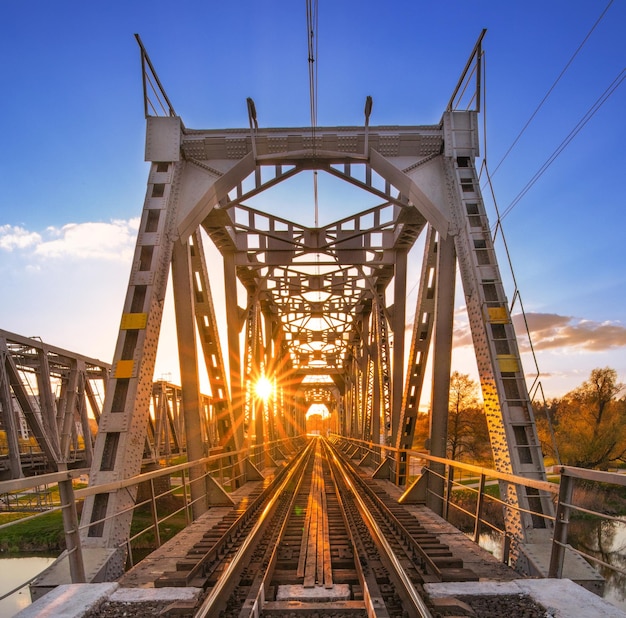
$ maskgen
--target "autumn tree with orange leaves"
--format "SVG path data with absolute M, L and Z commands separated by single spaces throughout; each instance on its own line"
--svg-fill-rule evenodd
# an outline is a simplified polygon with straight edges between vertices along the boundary
M 562 464 L 586 468 L 604 469 L 626 462 L 626 398 L 618 398 L 625 385 L 617 381 L 617 373 L 613 368 L 606 367 L 593 369 L 588 380 L 559 399 L 554 399 L 536 408 L 538 430 L 544 453 L 553 460 L 557 460 L 557 454 Z M 550 433 L 550 420 L 553 425 Z
M 483 407 L 478 395 L 478 384 L 468 375 L 456 371 L 451 374 L 450 381 L 448 416 L 447 456 L 455 460 L 488 465 L 492 460 L 488 431 Z M 416 422 L 414 445 L 416 449 L 427 448 L 430 423 L 430 415 L 420 415 Z

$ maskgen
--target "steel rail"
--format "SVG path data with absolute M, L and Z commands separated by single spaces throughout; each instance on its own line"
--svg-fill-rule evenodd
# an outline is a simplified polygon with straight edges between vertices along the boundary
M 441 570 L 429 555 L 413 537 L 404 525 L 394 515 L 390 508 L 380 500 L 371 487 L 364 483 L 363 490 L 367 493 L 381 513 L 389 520 L 393 520 L 393 525 L 396 530 L 411 547 L 419 555 L 428 571 L 436 576 L 441 577 Z M 349 461 L 345 464 L 348 468 L 353 469 Z M 356 471 L 352 473 L 356 476 Z
M 406 591 L 408 599 L 412 606 L 411 608 L 419 618 L 434 618 L 421 597 L 416 591 L 405 570 L 395 554 L 394 551 L 386 539 L 381 529 L 370 512 L 359 492 L 357 488 L 352 481 L 349 470 L 337 456 L 334 450 L 330 449 L 330 454 L 336 465 L 342 472 L 342 476 L 348 486 L 351 490 L 356 501 L 359 506 L 362 516 L 365 520 L 373 535 L 377 544 L 382 550 Z
M 277 536 L 278 540 L 275 544 L 267 563 L 267 567 L 262 575 L 258 574 L 252 584 L 251 589 L 244 603 L 244 606 L 239 615 L 239 618 L 243 618 L 248 615 L 251 618 L 259 616 L 262 609 L 262 604 L 265 599 L 265 593 L 272 578 L 275 565 L 278 558 L 278 551 L 289 521 L 289 517 L 285 517 L 281 524 Z M 304 479 L 304 473 L 298 479 L 289 503 L 288 514 L 294 510 L 292 508 L 297 498 Z M 313 445 L 318 441 L 314 440 Z
M 331 466 L 329 466 L 331 474 L 335 482 L 335 489 L 338 500 L 338 504 L 349 536 L 355 558 L 354 564 L 361 587 L 365 604 L 365 608 L 368 618 L 374 618 L 381 613 L 382 608 L 378 608 L 378 614 L 375 605 L 378 600 L 373 597 L 368 580 L 363 570 L 363 567 L 359 559 L 358 545 L 353 530 L 350 525 L 349 518 L 345 502 L 342 498 L 335 473 L 335 469 Z M 327 454 L 332 450 L 326 442 L 325 445 Z
M 204 618 L 217 615 L 216 607 L 228 590 L 228 586 L 243 564 L 248 552 L 257 540 L 265 524 L 271 516 L 286 487 L 299 472 L 311 450 L 314 442 L 310 442 L 298 457 L 292 468 L 286 475 L 263 510 L 256 523 L 233 557 L 228 565 L 194 616 L 194 618 Z
M 215 545 L 198 558 L 197 562 L 189 571 L 186 576 L 188 582 L 192 581 L 195 577 L 201 573 L 206 563 L 224 550 L 226 543 L 242 530 L 250 518 L 254 517 L 267 498 L 272 493 L 273 489 L 271 485 L 263 490 L 247 507 L 245 511 L 239 516 L 214 544 Z M 279 482 L 280 477 L 274 479 L 275 482 Z

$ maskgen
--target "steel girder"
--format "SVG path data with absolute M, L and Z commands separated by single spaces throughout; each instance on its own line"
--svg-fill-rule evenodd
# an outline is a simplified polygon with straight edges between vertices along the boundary
M 546 481 L 543 457 L 535 426 L 533 409 L 527 389 L 517 342 L 492 240 L 474 162 L 476 149 L 457 143 L 457 136 L 470 130 L 467 119 L 448 113 L 444 118 L 444 129 L 449 147 L 444 151 L 443 172 L 449 197 L 451 220 L 456 230 L 454 240 L 467 306 L 495 465 L 498 470 Z M 508 531 L 514 539 L 524 542 L 531 538 L 533 529 L 551 526 L 550 522 L 524 511 L 532 511 L 549 515 L 554 511 L 549 496 L 535 493 L 507 484 L 505 488 L 506 500 L 524 510 L 508 510 L 506 520 Z
M 410 446 L 420 384 L 413 374 L 424 365 L 427 350 L 414 343 L 409 354 L 412 370 L 404 406 L 404 355 L 401 345 L 405 327 L 406 256 L 428 222 L 443 242 L 450 238 L 458 257 L 486 405 L 494 452 L 499 469 L 542 477 L 544 473 L 530 405 L 474 167 L 478 150 L 475 112 L 445 112 L 441 125 L 422 127 L 367 127 L 316 128 L 314 138 L 309 128 L 233 130 L 190 130 L 176 116 L 148 118 L 146 157 L 152 164 L 128 292 L 92 472 L 94 483 L 103 483 L 137 474 L 141 462 L 132 446 L 143 442 L 147 417 L 146 385 L 151 384 L 166 283 L 176 244 L 200 248 L 198 229 L 203 229 L 223 256 L 232 423 L 240 444 L 249 403 L 250 376 L 273 366 L 279 357 L 286 359 L 283 379 L 297 382 L 306 375 L 333 375 L 343 382 L 347 431 L 357 435 L 377 433 L 373 421 L 379 413 L 371 407 L 378 389 L 391 444 Z M 383 202 L 320 227 L 308 227 L 249 206 L 246 202 L 284 181 L 311 170 L 323 171 L 371 194 Z M 129 518 L 120 517 L 90 528 L 85 542 L 118 548 L 128 536 Z M 198 288 L 191 288 L 177 310 L 177 319 L 196 324 L 185 337 L 190 345 L 202 314 L 214 330 L 212 346 L 218 341 L 211 312 L 196 311 Z M 84 519 L 94 522 L 127 506 L 133 499 L 111 493 L 86 506 Z M 182 382 L 197 392 L 197 361 L 181 361 Z M 437 308 L 428 304 L 431 287 L 424 285 L 418 309 L 436 324 Z M 189 257 L 176 280 L 195 279 L 200 271 Z M 524 514 L 510 529 L 520 538 L 532 524 Z M 523 506 L 545 501 L 515 494 L 508 499 Z M 435 248 L 428 239 L 425 272 L 430 272 Z M 242 360 L 239 338 L 245 324 L 247 348 Z M 368 380 L 370 360 L 376 359 L 376 380 Z M 263 341 L 260 315 L 265 315 L 267 339 Z M 247 310 L 240 307 L 238 298 L 246 296 Z M 208 294 L 208 274 L 200 289 Z M 393 303 L 386 300 L 393 281 Z M 386 347 L 393 335 L 394 355 Z M 441 370 L 450 370 L 444 354 Z M 304 382 L 294 396 L 302 399 Z M 266 429 L 257 424 L 257 436 Z M 218 383 L 224 384 L 224 369 Z
M 25 337 L 5 331 L 0 331 L 0 400 L 2 429 L 6 434 L 8 452 L 3 454 L 3 468 L 0 475 L 13 478 L 74 467 L 86 467 L 91 465 L 93 440 L 89 419 L 90 415 L 98 419 L 110 366 L 106 363 L 47 344 L 37 339 Z
M 163 380 L 154 381 L 152 392 L 151 409 L 148 422 L 148 438 L 146 444 L 146 460 L 156 464 L 162 459 L 167 460 L 173 456 L 178 456 L 186 452 L 187 444 L 182 390 L 180 386 Z M 218 438 L 220 434 L 218 417 L 219 402 L 215 402 L 210 396 L 201 393 L 199 402 L 200 418 L 200 432 L 201 442 L 207 450 L 219 446 Z

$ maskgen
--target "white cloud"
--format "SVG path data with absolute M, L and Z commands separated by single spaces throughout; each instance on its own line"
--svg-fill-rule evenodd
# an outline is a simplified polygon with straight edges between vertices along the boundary
M 29 336 L 36 334 L 46 342 L 90 356 L 110 360 L 118 329 L 139 226 L 139 217 L 128 220 L 113 220 L 109 222 L 71 223 L 34 232 L 9 226 L 0 226 L 0 273 L 11 291 L 0 309 L 0 328 Z
M 535 349 L 540 350 L 571 348 L 576 348 L 599 352 L 626 346 L 626 328 L 618 322 L 601 322 L 547 313 L 526 313 L 526 319 Z M 519 314 L 512 317 L 518 334 L 524 333 L 523 317 Z M 525 349 L 529 346 L 523 339 L 520 345 Z
M 0 226 L 0 249 L 8 251 L 12 251 L 15 249 L 25 249 L 41 242 L 41 235 L 35 232 L 31 232 L 21 227 L 7 224 Z
M 44 240 L 37 245 L 34 252 L 36 256 L 47 258 L 55 258 L 72 257 L 84 259 L 111 260 L 129 262 L 132 258 L 139 222 L 139 218 L 134 218 L 127 221 L 121 220 L 114 220 L 108 223 L 96 222 L 90 222 L 78 224 L 71 223 L 59 228 L 48 228 L 46 232 L 50 240 Z
M 10 253 L 20 252 L 20 259 L 31 260 L 25 265 L 28 270 L 37 271 L 42 258 L 46 260 L 53 259 L 88 259 L 110 261 L 121 261 L 129 264 L 132 259 L 140 218 L 133 218 L 128 220 L 114 220 L 107 222 L 70 223 L 60 227 L 48 227 L 42 232 L 30 231 L 20 226 L 4 225 L 0 226 L 0 250 Z

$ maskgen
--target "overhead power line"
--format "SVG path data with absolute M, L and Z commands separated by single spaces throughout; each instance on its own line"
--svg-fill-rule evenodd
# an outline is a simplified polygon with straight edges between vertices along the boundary
M 505 217 L 506 217 L 550 166 L 580 131 L 610 97 L 626 78 L 626 68 L 624 68 L 613 81 L 609 86 L 587 111 L 567 136 L 538 170 L 524 187 L 501 214 L 499 218 L 500 222 Z
M 317 109 L 317 95 L 318 73 L 317 69 L 318 47 L 318 0 L 306 0 L 307 37 L 308 51 L 308 68 L 310 99 L 310 113 L 312 132 L 312 144 L 313 152 L 315 155 L 316 147 Z M 314 204 L 314 226 L 319 228 L 319 216 L 317 175 L 317 171 L 313 171 L 313 178 Z
M 558 83 L 564 75 L 595 29 L 608 11 L 614 0 L 610 0 L 605 8 L 578 47 L 572 55 L 558 76 L 540 102 L 508 149 L 491 174 L 492 178 L 513 149 L 555 88 Z
M 317 68 L 318 46 L 318 38 L 317 34 L 318 26 L 318 0 L 306 0 L 307 35 L 308 51 L 308 69 L 310 97 L 310 107 L 311 125 L 314 131 L 317 124 Z

